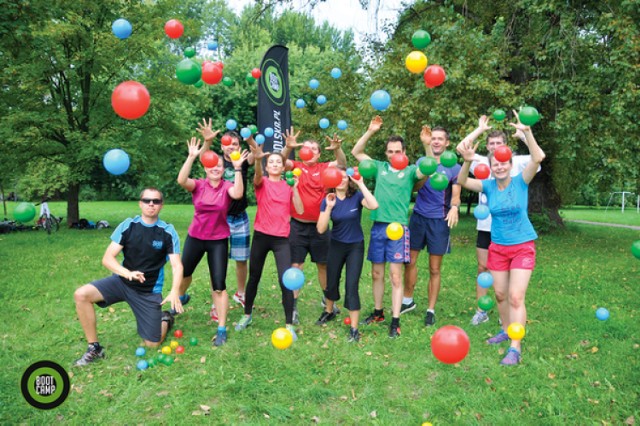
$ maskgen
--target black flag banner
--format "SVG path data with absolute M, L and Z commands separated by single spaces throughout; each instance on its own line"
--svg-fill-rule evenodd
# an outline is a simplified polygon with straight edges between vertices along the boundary
M 265 136 L 263 152 L 279 152 L 284 149 L 285 143 L 283 134 L 291 125 L 291 118 L 288 65 L 288 50 L 285 46 L 274 45 L 265 53 L 260 66 L 261 74 L 258 90 L 258 128 L 262 134 L 266 128 L 272 128 L 274 132 L 272 137 Z

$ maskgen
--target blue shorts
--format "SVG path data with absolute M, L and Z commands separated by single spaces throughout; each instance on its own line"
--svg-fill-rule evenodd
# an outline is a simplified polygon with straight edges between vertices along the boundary
M 446 219 L 427 218 L 414 212 L 411 216 L 409 225 L 411 236 L 411 250 L 422 250 L 426 246 L 429 254 L 436 255 L 442 255 L 450 253 L 450 231 Z
M 404 230 L 403 236 L 399 239 L 394 241 L 388 238 L 386 232 L 388 223 L 378 222 L 374 222 L 372 227 L 367 259 L 373 263 L 410 263 L 410 232 L 408 226 L 403 226 Z
M 246 211 L 237 215 L 228 215 L 227 219 L 230 229 L 230 243 L 229 258 L 238 261 L 246 261 L 249 259 L 250 251 L 250 227 L 248 213 L 247 215 Z

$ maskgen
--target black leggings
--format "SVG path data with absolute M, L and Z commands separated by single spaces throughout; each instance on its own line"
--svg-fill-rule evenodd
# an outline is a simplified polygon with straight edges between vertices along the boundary
M 275 258 L 279 283 L 282 295 L 282 302 L 285 312 L 286 324 L 292 324 L 293 314 L 293 292 L 284 286 L 282 280 L 283 275 L 286 270 L 291 267 L 291 255 L 289 242 L 289 238 L 268 235 L 254 230 L 250 253 L 249 273 L 249 277 L 245 292 L 245 315 L 251 314 L 264 267 L 265 260 L 269 251 L 273 251 Z
M 324 293 L 326 298 L 333 301 L 340 300 L 339 285 L 343 269 L 346 264 L 345 296 L 345 308 L 351 311 L 360 310 L 359 285 L 364 259 L 364 241 L 356 243 L 344 243 L 331 239 L 327 267 L 327 287 Z
M 216 240 L 201 240 L 188 235 L 183 248 L 182 263 L 183 263 L 184 277 L 191 277 L 196 267 L 206 252 L 211 282 L 211 286 L 214 291 L 222 291 L 226 290 L 226 278 L 228 259 L 228 239 Z

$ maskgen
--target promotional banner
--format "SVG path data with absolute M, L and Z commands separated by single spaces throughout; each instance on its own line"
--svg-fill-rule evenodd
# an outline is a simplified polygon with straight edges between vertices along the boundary
M 258 90 L 258 130 L 262 134 L 267 127 L 273 129 L 273 136 L 265 136 L 263 152 L 281 152 L 285 145 L 283 132 L 291 127 L 291 118 L 288 65 L 288 50 L 285 46 L 274 45 L 265 53 L 260 66 L 261 74 Z

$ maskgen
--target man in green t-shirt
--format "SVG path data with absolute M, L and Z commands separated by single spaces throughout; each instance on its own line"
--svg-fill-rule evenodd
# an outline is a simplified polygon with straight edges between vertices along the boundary
M 393 155 L 406 153 L 402 136 L 392 135 L 387 139 L 385 152 L 388 161 L 375 161 L 377 169 L 374 195 L 379 204 L 379 209 L 371 211 L 372 226 L 367 259 L 372 263 L 373 292 L 375 308 L 372 314 L 364 320 L 365 324 L 384 321 L 383 301 L 384 293 L 384 278 L 386 262 L 390 263 L 390 277 L 392 285 L 392 320 L 388 336 L 394 338 L 400 336 L 400 326 L 399 319 L 403 294 L 403 281 L 402 277 L 404 264 L 409 262 L 408 212 L 412 193 L 415 184 L 425 177 L 414 164 L 400 170 L 393 168 L 390 162 Z M 355 145 L 351 152 L 358 161 L 372 160 L 364 151 L 368 140 L 382 127 L 382 117 L 376 116 L 371 121 L 368 129 Z M 402 237 L 392 241 L 387 235 L 387 226 L 393 222 L 401 224 L 404 230 Z M 430 145 L 424 144 L 427 154 L 430 154 Z M 429 128 L 425 127 L 422 132 Z

